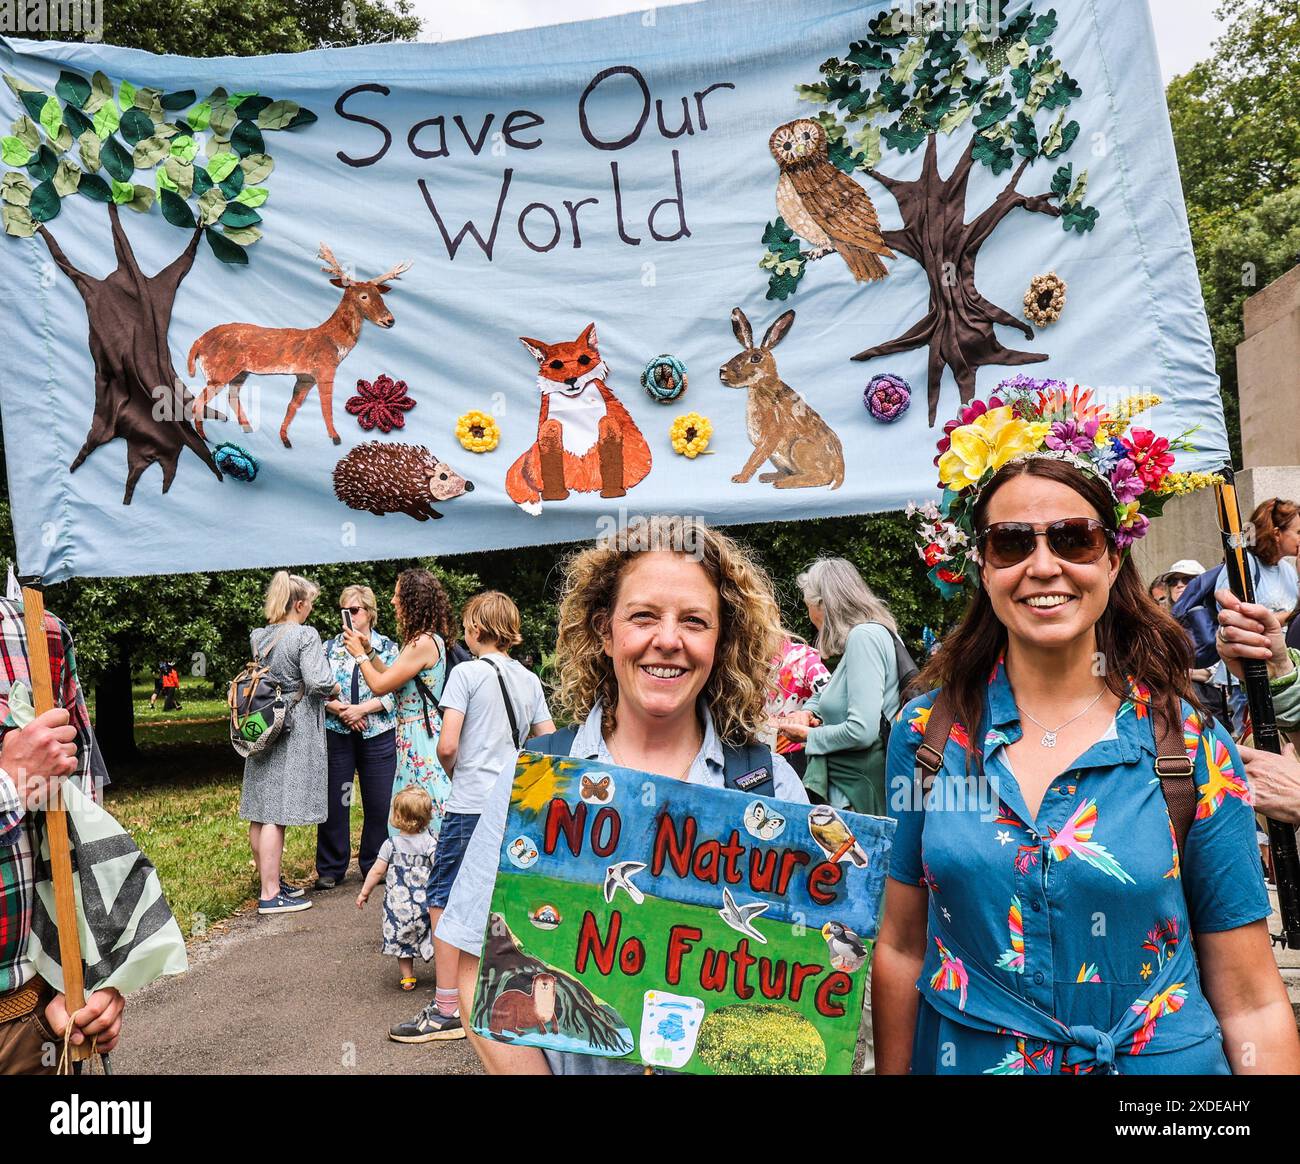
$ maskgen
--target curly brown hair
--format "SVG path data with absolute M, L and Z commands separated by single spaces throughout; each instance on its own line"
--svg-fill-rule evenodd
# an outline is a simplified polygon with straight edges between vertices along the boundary
M 1128 677 L 1150 689 L 1151 707 L 1157 715 L 1182 723 L 1180 699 L 1189 702 L 1200 715 L 1206 715 L 1191 685 L 1188 673 L 1194 661 L 1188 635 L 1169 613 L 1150 597 L 1129 554 L 1124 555 L 1105 610 L 1095 626 L 1096 649 L 1107 664 L 1104 676 L 1105 687 L 1121 699 L 1129 697 Z M 972 597 L 959 625 L 943 639 L 940 649 L 931 656 L 919 676 L 922 691 L 941 687 L 947 694 L 957 722 L 974 732 L 982 721 L 989 676 L 1008 642 L 1006 629 L 999 619 L 983 586 Z M 1008 481 L 1021 474 L 1055 481 L 1072 489 L 1095 510 L 1112 537 L 1116 531 L 1115 503 L 1103 481 L 1059 460 L 1041 458 L 1013 461 L 995 474 L 980 496 L 973 513 L 975 530 L 981 533 L 990 499 Z M 978 763 L 978 751 L 968 753 Z
M 401 610 L 397 619 L 399 640 L 407 644 L 422 633 L 436 634 L 449 644 L 452 640 L 452 618 L 450 601 L 440 581 L 428 569 L 412 568 L 403 571 L 398 577 L 396 591 L 401 603 Z
M 555 672 L 559 677 L 555 699 L 571 719 L 583 721 L 599 699 L 604 709 L 604 731 L 614 729 L 619 689 L 611 660 L 605 653 L 603 632 L 616 603 L 620 581 L 629 564 L 642 552 L 668 551 L 699 562 L 718 590 L 721 621 L 715 663 L 702 692 L 720 740 L 736 746 L 751 742 L 765 723 L 765 697 L 773 679 L 774 661 L 781 645 L 781 617 L 770 578 L 738 542 L 695 518 L 671 516 L 632 519 L 625 527 L 571 556 L 566 563 L 559 608 Z

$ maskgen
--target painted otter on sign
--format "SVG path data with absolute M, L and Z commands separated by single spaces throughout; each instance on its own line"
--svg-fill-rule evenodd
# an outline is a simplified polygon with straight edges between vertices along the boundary
M 494 1001 L 489 1019 L 489 1028 L 494 1035 L 516 1036 L 534 1030 L 542 1034 L 560 1032 L 555 1017 L 555 975 L 540 973 L 533 977 L 530 992 L 514 989 L 504 990 Z

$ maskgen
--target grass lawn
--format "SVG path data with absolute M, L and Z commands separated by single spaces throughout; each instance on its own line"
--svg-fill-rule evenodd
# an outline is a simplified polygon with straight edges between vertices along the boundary
M 207 928 L 255 900 L 258 888 L 247 840 L 249 826 L 237 816 L 242 776 L 242 761 L 229 746 L 224 719 L 216 724 L 169 724 L 166 743 L 153 744 L 145 731 L 138 732 L 143 756 L 135 763 L 114 765 L 105 804 L 158 869 L 163 889 L 186 938 L 203 936 Z M 315 826 L 287 828 L 283 869 L 286 880 L 302 881 L 314 874 Z M 359 803 L 353 807 L 352 845 L 359 843 L 361 816 Z

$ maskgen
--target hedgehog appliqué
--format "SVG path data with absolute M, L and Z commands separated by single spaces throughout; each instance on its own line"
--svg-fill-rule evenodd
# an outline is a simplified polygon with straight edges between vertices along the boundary
M 348 507 L 381 516 L 390 513 L 404 513 L 420 521 L 444 516 L 432 506 L 434 501 L 447 501 L 474 490 L 473 484 L 437 458 L 424 446 L 372 441 L 355 446 L 334 467 L 333 480 L 336 496 Z

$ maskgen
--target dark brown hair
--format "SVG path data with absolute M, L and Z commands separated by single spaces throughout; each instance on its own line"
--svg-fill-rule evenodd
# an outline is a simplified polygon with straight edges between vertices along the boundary
M 1281 533 L 1300 513 L 1300 509 L 1294 501 L 1277 498 L 1270 498 L 1260 503 L 1252 513 L 1250 521 L 1254 532 L 1253 552 L 1262 564 L 1270 566 L 1276 565 L 1282 556 L 1280 541 Z
M 396 589 L 401 603 L 401 612 L 398 618 L 398 635 L 404 645 L 422 633 L 437 634 L 446 642 L 451 641 L 451 607 L 447 594 L 438 579 L 425 568 L 406 569 L 398 576 Z
M 1149 688 L 1152 711 L 1181 724 L 1181 700 L 1187 700 L 1202 716 L 1204 712 L 1193 691 L 1188 672 L 1193 665 L 1191 645 L 1185 630 L 1150 597 L 1129 554 L 1124 555 L 1105 610 L 1095 626 L 1096 648 L 1107 664 L 1103 678 L 1108 689 L 1122 700 L 1129 697 L 1128 678 Z M 983 586 L 972 597 L 962 619 L 927 662 L 920 677 L 922 689 L 943 687 L 957 720 L 973 734 L 979 729 L 987 696 L 989 675 L 1007 644 L 1007 631 L 997 616 Z M 976 504 L 973 516 L 976 533 L 982 530 L 989 501 L 999 488 L 1015 477 L 1025 475 L 1062 483 L 1088 502 L 1112 534 L 1116 531 L 1115 503 L 1105 483 L 1067 463 L 1049 458 L 1034 458 L 1005 465 L 989 482 Z

